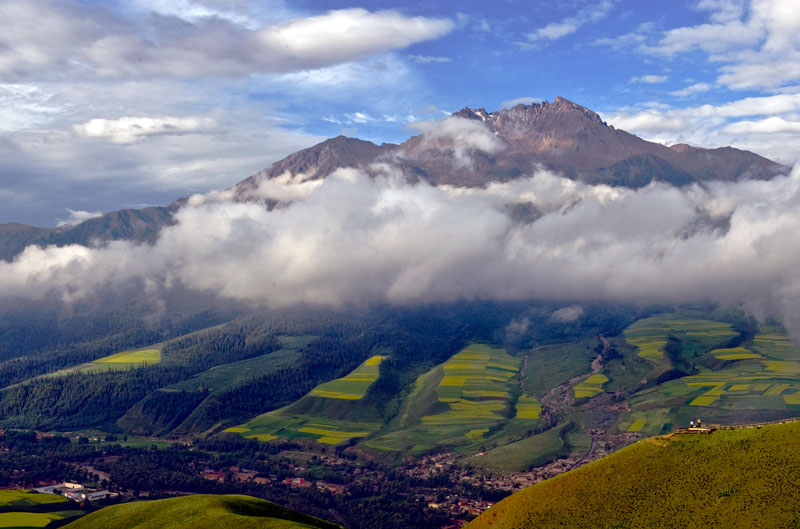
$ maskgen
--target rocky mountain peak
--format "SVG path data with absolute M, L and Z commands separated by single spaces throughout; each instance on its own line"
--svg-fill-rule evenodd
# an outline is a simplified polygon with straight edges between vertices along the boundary
M 706 149 L 680 144 L 669 147 L 645 140 L 609 125 L 594 111 L 560 96 L 551 101 L 533 102 L 491 112 L 483 108 L 464 107 L 451 116 L 481 122 L 502 143 L 503 149 L 485 152 L 476 147 L 449 145 L 447 141 L 426 142 L 424 135 L 413 137 L 399 145 L 384 144 L 380 146 L 353 138 L 337 137 L 291 155 L 237 185 L 237 198 L 246 199 L 264 178 L 274 178 L 287 173 L 302 180 L 324 178 L 338 167 L 360 167 L 367 170 L 374 161 L 389 160 L 406 173 L 411 181 L 423 180 L 435 185 L 480 186 L 492 181 L 503 181 L 527 175 L 542 167 L 580 181 L 634 187 L 643 186 L 654 180 L 680 185 L 703 180 L 736 180 L 744 178 L 767 178 L 787 172 L 787 168 L 749 152 L 735 149 Z M 463 163 L 467 154 L 470 163 Z

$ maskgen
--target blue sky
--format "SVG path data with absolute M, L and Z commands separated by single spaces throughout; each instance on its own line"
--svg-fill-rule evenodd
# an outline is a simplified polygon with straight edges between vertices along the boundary
M 86 1 L 70 0 L 5 0 L 1 5 L 0 53 L 0 221 L 49 226 L 120 208 L 165 204 L 187 194 L 225 188 L 292 152 L 338 134 L 398 143 L 413 134 L 412 122 L 438 119 L 465 106 L 496 110 L 515 101 L 551 100 L 560 95 L 599 112 L 611 124 L 655 141 L 714 147 L 733 144 L 792 165 L 800 156 L 800 12 L 794 0 L 691 0 L 683 2 L 597 1 L 433 1 L 425 3 L 320 1 L 174 0 Z

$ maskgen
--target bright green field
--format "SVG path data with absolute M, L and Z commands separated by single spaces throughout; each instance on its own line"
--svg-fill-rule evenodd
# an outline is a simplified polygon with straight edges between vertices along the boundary
M 340 526 L 298 513 L 267 501 L 247 496 L 229 495 L 193 495 L 169 499 L 128 503 L 107 507 L 86 516 L 66 526 L 70 529 L 262 529 L 341 529 Z
M 43 376 L 46 377 L 53 377 L 64 376 L 73 373 L 93 373 L 107 371 L 122 371 L 147 365 L 152 366 L 161 362 L 161 350 L 152 348 L 145 349 L 126 351 L 107 356 L 91 362 L 74 367 L 60 370 Z
M 69 503 L 68 499 L 58 495 L 33 493 L 20 490 L 0 490 L 0 506 L 5 507 L 31 507 L 46 504 Z
M 49 525 L 51 522 L 64 519 L 83 515 L 84 511 L 63 511 L 61 512 L 49 512 L 45 513 L 31 512 L 16 512 L 0 513 L 0 528 L 5 529 L 16 529 L 43 528 Z
M 532 420 L 538 419 L 540 417 L 542 409 L 541 403 L 535 397 L 528 395 L 523 395 L 518 400 L 516 406 L 516 412 L 515 419 Z
M 797 449 L 797 440 L 800 436 L 800 422 L 766 427 L 714 432 L 710 435 L 681 435 L 643 440 L 627 448 L 584 466 L 535 485 L 506 498 L 467 525 L 467 529 L 574 528 L 615 528 L 644 529 L 673 527 L 742 528 L 787 528 L 800 526 L 797 485 L 800 480 L 800 453 Z
M 608 377 L 599 373 L 590 376 L 585 380 L 578 383 L 573 386 L 574 394 L 576 398 L 591 398 L 603 392 L 603 385 L 609 381 Z
M 737 335 L 730 324 L 698 319 L 682 317 L 676 314 L 668 313 L 639 320 L 624 330 L 624 336 L 627 342 L 639 348 L 639 356 L 649 361 L 657 362 L 663 358 L 663 348 L 670 333 L 678 334 L 696 343 L 701 347 L 711 347 Z
M 709 424 L 714 422 L 726 424 L 761 421 L 800 415 L 800 351 L 780 328 L 768 327 L 756 335 L 751 346 L 714 350 L 710 353 L 716 358 L 732 360 L 718 371 L 706 369 L 697 374 L 670 381 L 635 395 L 629 401 L 631 416 L 622 415 L 618 427 L 622 430 L 631 428 L 631 417 L 647 419 L 642 432 L 653 434 L 684 425 L 698 418 Z
M 353 440 L 365 437 L 377 431 L 383 425 L 374 419 L 374 414 L 368 414 L 371 403 L 364 401 L 369 388 L 378 378 L 380 364 L 387 356 L 375 354 L 346 376 L 317 386 L 307 395 L 292 405 L 258 416 L 246 424 L 224 430 L 230 433 L 236 433 L 246 438 L 268 441 L 280 438 L 313 440 L 319 443 L 332 445 L 345 444 Z

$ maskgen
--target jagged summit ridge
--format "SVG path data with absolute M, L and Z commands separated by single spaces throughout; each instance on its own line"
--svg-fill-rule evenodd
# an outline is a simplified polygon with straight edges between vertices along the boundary
M 529 125 L 534 122 L 549 119 L 555 116 L 572 114 L 577 118 L 585 119 L 607 127 L 609 126 L 597 113 L 562 97 L 558 95 L 552 103 L 545 101 L 527 104 L 521 103 L 514 106 L 490 113 L 484 108 L 473 109 L 466 107 L 454 113 L 453 116 L 462 118 L 480 120 L 496 128 L 501 129 L 508 123 L 523 123 Z
M 340 136 L 293 154 L 254 175 L 236 186 L 236 196 L 245 201 L 265 178 L 276 178 L 289 174 L 302 180 L 324 178 L 339 167 L 358 167 L 366 169 L 376 161 L 389 161 L 403 170 L 411 181 L 423 180 L 434 185 L 481 186 L 493 181 L 504 181 L 528 175 L 542 167 L 580 181 L 639 188 L 655 180 L 677 185 L 708 180 L 766 179 L 788 172 L 788 168 L 750 152 L 732 148 L 706 149 L 680 144 L 670 147 L 645 140 L 608 124 L 596 112 L 560 96 L 553 100 L 523 104 L 491 112 L 483 108 L 463 108 L 451 116 L 480 122 L 502 147 L 486 151 L 467 145 L 470 163 L 463 163 L 465 147 L 440 136 L 434 141 L 427 141 L 425 134 L 413 137 L 399 145 L 389 144 L 378 145 L 358 139 Z

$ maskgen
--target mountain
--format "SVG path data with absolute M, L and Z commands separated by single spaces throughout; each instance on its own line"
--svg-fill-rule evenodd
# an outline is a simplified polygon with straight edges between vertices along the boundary
M 193 495 L 161 500 L 137 502 L 110 506 L 90 514 L 68 525 L 69 529 L 98 529 L 105 528 L 126 529 L 203 529 L 213 527 L 220 529 L 230 528 L 253 529 L 341 529 L 340 526 L 298 513 L 265 500 L 239 495 Z
M 39 228 L 16 223 L 0 224 L 0 260 L 10 260 L 30 245 L 46 246 L 50 245 L 63 246 L 71 244 L 89 245 L 95 242 L 123 239 L 142 242 L 153 241 L 161 228 L 172 223 L 171 209 L 166 207 L 150 207 L 141 209 L 127 209 L 111 212 L 96 218 L 89 219 L 77 225 L 54 228 Z
M 656 180 L 679 186 L 698 181 L 718 180 L 767 179 L 788 172 L 788 168 L 751 152 L 732 148 L 704 149 L 681 144 L 670 147 L 645 140 L 607 124 L 595 112 L 558 96 L 553 102 L 524 104 L 490 113 L 482 108 L 475 109 L 465 108 L 453 114 L 451 118 L 480 123 L 487 135 L 496 139 L 500 147 L 489 152 L 476 148 L 469 150 L 470 163 L 454 163 L 456 143 L 438 136 L 433 140 L 422 133 L 399 145 L 385 144 L 379 146 L 360 140 L 340 136 L 294 154 L 243 181 L 235 187 L 237 197 L 245 199 L 263 180 L 288 174 L 301 180 L 319 179 L 342 167 L 367 167 L 374 162 L 388 162 L 400 167 L 411 180 L 421 179 L 433 185 L 480 186 L 492 181 L 505 181 L 530 174 L 539 166 L 591 184 L 605 184 L 638 188 Z
M 503 500 L 467 525 L 467 529 L 485 529 L 588 527 L 647 528 L 670 527 L 796 527 L 800 521 L 796 492 L 800 455 L 796 449 L 796 440 L 800 432 L 800 422 L 762 427 L 715 431 L 709 435 L 672 435 L 647 439 L 585 466 L 529 487 Z
M 233 186 L 236 201 L 265 200 L 258 191 L 265 181 L 282 177 L 303 181 L 325 178 L 338 168 L 355 167 L 375 172 L 370 166 L 378 161 L 388 163 L 401 170 L 409 181 L 424 181 L 434 185 L 473 187 L 496 181 L 506 181 L 533 173 L 539 166 L 583 182 L 637 188 L 659 180 L 679 187 L 697 181 L 721 180 L 766 179 L 788 172 L 788 168 L 751 152 L 728 147 L 707 149 L 681 144 L 670 147 L 647 141 L 607 124 L 595 112 L 558 96 L 553 102 L 524 104 L 490 113 L 483 109 L 465 108 L 453 114 L 456 128 L 463 127 L 493 139 L 490 152 L 457 143 L 445 135 L 432 138 L 423 133 L 400 144 L 376 145 L 368 141 L 340 136 L 292 154 Z M 161 228 L 172 223 L 172 213 L 186 202 L 181 198 L 169 206 L 112 212 L 73 227 L 39 228 L 17 224 L 0 224 L 0 260 L 10 260 L 28 245 L 84 245 L 118 239 L 152 242 Z M 264 204 L 273 208 L 278 200 L 266 199 Z

